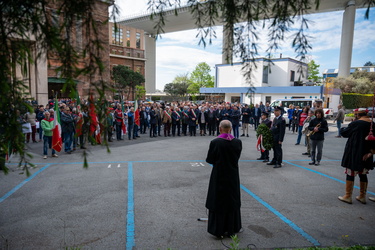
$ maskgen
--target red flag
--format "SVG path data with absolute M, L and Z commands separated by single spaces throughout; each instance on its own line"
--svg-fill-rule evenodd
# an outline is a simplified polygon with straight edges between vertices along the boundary
M 121 104 L 122 110 L 122 115 L 123 119 L 122 124 L 122 131 L 125 136 L 126 133 L 125 118 L 124 112 L 125 113 L 124 107 L 124 103 L 122 100 Z
M 95 133 L 94 137 L 95 137 L 96 142 L 101 145 L 101 141 L 100 126 L 95 110 L 94 100 L 91 94 L 90 99 L 89 111 L 90 123 L 90 135 L 92 135 Z
M 265 151 L 265 148 L 263 146 L 263 140 L 262 135 L 259 135 L 257 140 L 257 144 L 256 147 L 257 145 L 257 150 L 263 152 Z
M 57 98 L 55 98 L 55 105 L 54 109 L 55 111 L 54 124 L 52 140 L 52 149 L 57 150 L 55 151 L 60 152 L 62 149 L 62 140 L 61 133 L 62 135 L 62 130 L 60 122 L 60 111 L 59 111 Z
M 135 123 L 139 128 L 140 126 L 140 113 L 138 107 L 138 102 L 139 101 L 135 100 L 135 115 L 134 119 Z

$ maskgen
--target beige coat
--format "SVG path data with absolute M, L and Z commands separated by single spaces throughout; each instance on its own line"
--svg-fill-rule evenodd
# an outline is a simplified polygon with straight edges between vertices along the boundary
M 29 122 L 31 126 L 36 126 L 36 114 L 35 112 L 31 113 L 29 113 L 29 112 L 25 114 L 25 120 L 28 124 Z
M 168 111 L 161 111 L 161 118 L 163 123 L 170 123 L 172 122 L 171 113 L 170 111 L 168 112 L 169 116 L 164 113 Z

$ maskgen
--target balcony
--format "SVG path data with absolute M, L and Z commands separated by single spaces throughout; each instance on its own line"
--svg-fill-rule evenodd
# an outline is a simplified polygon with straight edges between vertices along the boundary
M 129 48 L 119 46 L 111 45 L 110 46 L 110 54 L 115 55 L 119 55 L 127 57 L 136 58 L 144 58 L 144 51 L 139 49 Z

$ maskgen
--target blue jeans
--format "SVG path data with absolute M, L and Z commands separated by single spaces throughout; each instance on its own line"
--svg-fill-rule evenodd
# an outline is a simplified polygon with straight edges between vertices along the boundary
M 235 138 L 239 138 L 239 125 L 233 125 L 233 134 Z
M 71 146 L 72 146 L 73 138 L 73 132 L 63 132 L 64 144 L 64 151 L 67 152 L 72 151 Z
M 133 133 L 134 125 L 135 124 L 128 124 L 127 132 L 128 134 L 128 138 L 129 140 L 133 137 L 134 140 L 135 136 L 133 135 L 134 131 Z
M 298 133 L 297 142 L 295 143 L 300 144 L 301 139 L 302 135 L 302 130 L 303 126 L 298 126 Z
M 335 121 L 337 122 L 338 134 L 338 136 L 341 136 L 341 131 L 340 133 L 342 122 L 344 121 L 339 120 Z
M 52 144 L 52 136 L 45 136 L 44 134 L 43 139 L 44 143 L 43 144 L 43 155 L 48 155 L 48 148 L 50 148 L 51 150 Z M 53 148 L 52 151 L 52 155 L 55 154 L 55 150 Z
M 134 124 L 133 130 L 134 132 L 133 133 L 133 137 L 138 137 L 138 132 L 139 128 L 137 124 Z

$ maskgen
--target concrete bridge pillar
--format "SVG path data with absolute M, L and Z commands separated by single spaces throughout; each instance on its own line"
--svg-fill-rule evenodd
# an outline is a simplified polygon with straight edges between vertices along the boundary
M 147 93 L 154 93 L 156 90 L 156 81 L 155 83 L 156 75 L 156 41 L 154 36 L 146 33 L 144 34 L 145 56 L 146 60 L 145 65 L 145 88 Z
M 342 31 L 341 38 L 340 55 L 338 77 L 346 77 L 350 75 L 350 71 L 352 56 L 353 41 L 354 33 L 355 20 L 356 8 L 356 4 L 355 0 L 352 0 L 347 3 L 347 5 L 343 15 Z

